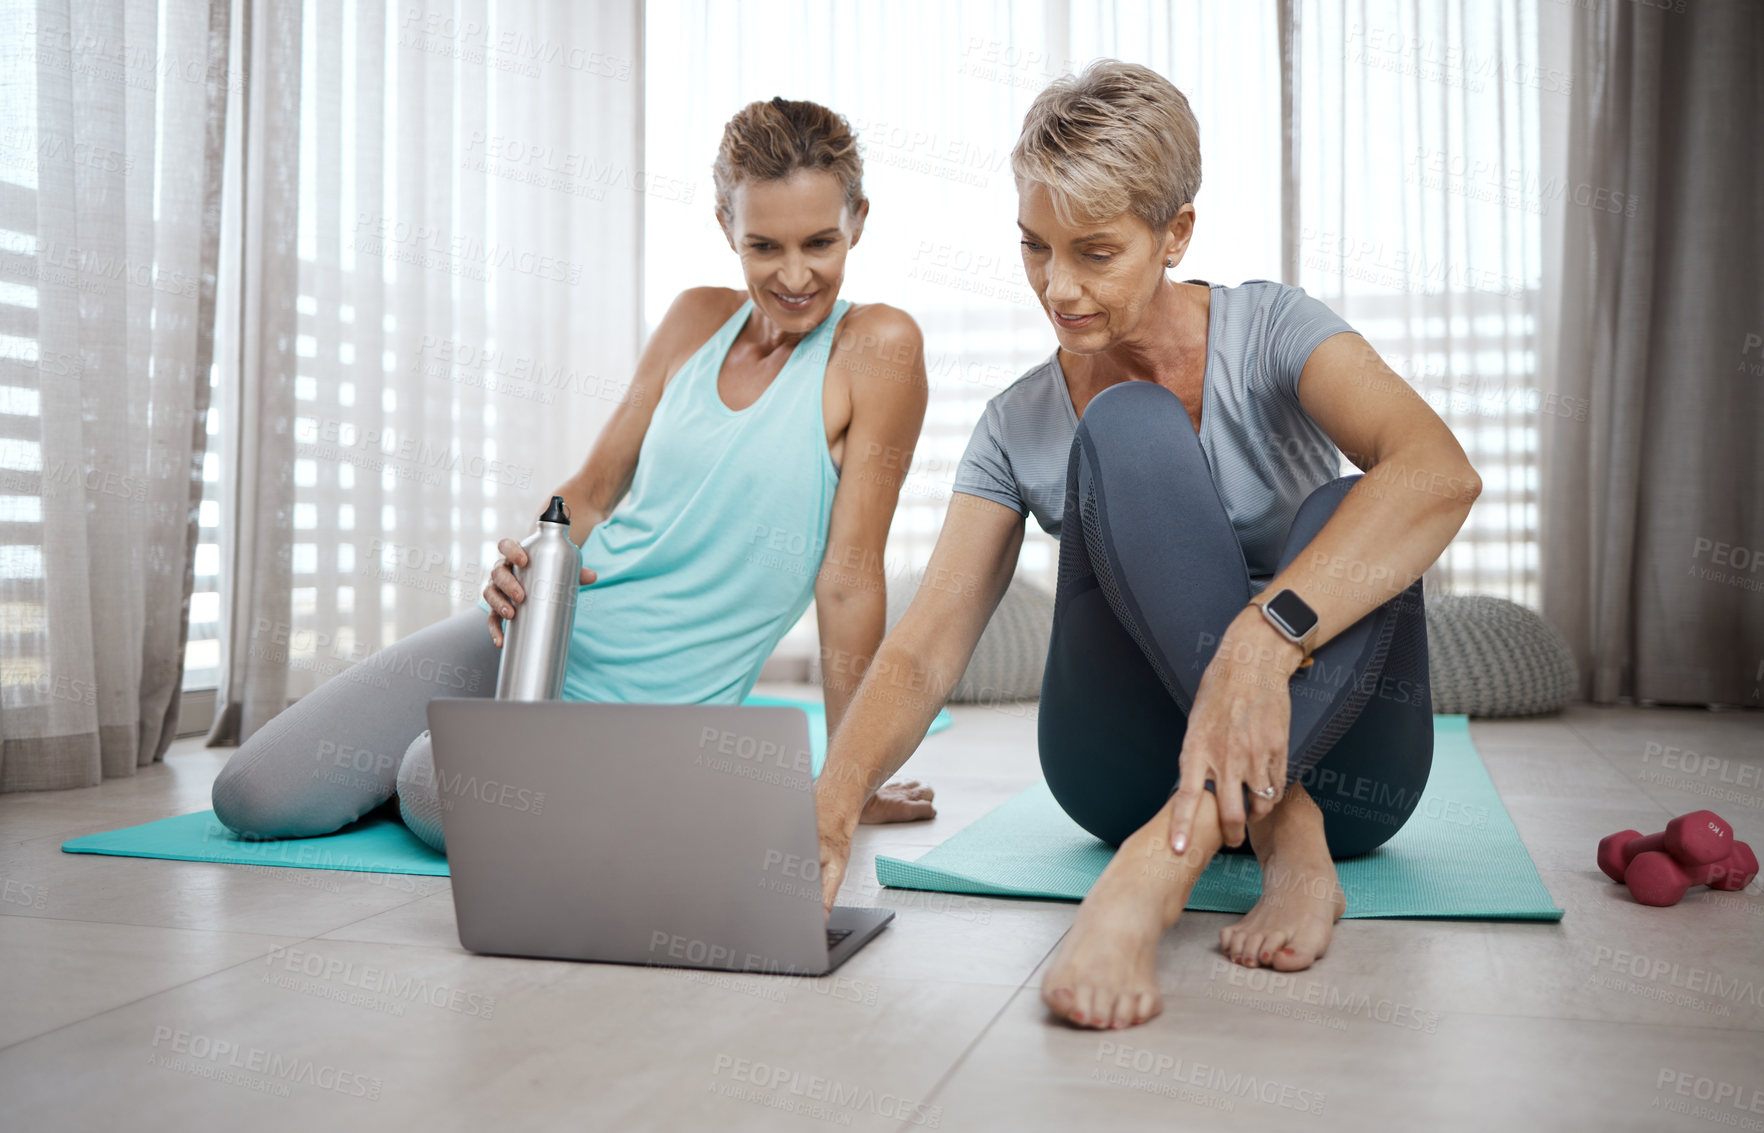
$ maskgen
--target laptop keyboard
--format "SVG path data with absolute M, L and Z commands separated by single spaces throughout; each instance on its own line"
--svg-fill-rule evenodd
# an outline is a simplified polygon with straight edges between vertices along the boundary
M 852 930 L 845 929 L 835 930 L 829 928 L 826 932 L 826 945 L 829 951 L 833 949 L 851 934 Z

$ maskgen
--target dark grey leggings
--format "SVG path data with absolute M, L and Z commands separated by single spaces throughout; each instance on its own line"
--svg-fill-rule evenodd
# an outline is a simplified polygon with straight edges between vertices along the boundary
M 1187 720 L 1200 680 L 1224 631 L 1253 596 L 1241 547 L 1213 484 L 1203 449 L 1179 397 L 1153 382 L 1128 381 L 1104 390 L 1087 405 L 1072 445 L 1062 524 L 1054 620 L 1039 709 L 1039 757 L 1052 794 L 1078 825 L 1115 846 L 1153 817 L 1176 788 Z M 1328 847 L 1337 859 L 1365 853 L 1389 840 L 1415 810 L 1431 768 L 1433 732 L 1422 587 L 1420 580 L 1314 651 L 1314 664 L 1293 676 L 1287 784 L 1301 783 L 1323 812 Z M 1320 486 L 1305 498 L 1286 536 L 1277 569 L 1285 569 L 1310 543 L 1357 478 L 1357 473 Z
M 272 718 L 237 749 L 220 773 L 212 789 L 212 803 L 218 819 L 239 834 L 267 838 L 307 837 L 332 833 L 398 795 L 401 815 L 413 832 L 438 851 L 443 849 L 439 802 L 426 723 L 427 702 L 437 696 L 493 696 L 501 654 L 490 638 L 486 615 L 474 606 L 426 627 L 348 667 Z

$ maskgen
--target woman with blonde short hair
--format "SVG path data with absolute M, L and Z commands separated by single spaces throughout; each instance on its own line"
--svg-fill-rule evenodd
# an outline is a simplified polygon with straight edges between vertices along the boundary
M 1389 839 L 1414 812 L 1430 769 L 1433 738 L 1421 576 L 1461 527 L 1481 484 L 1449 428 L 1346 322 L 1298 288 L 1260 279 L 1237 286 L 1169 278 L 1191 241 L 1202 174 L 1197 126 L 1186 99 L 1168 80 L 1147 68 L 1106 59 L 1053 83 L 1033 101 L 1012 157 L 1024 267 L 1058 339 L 1058 349 L 989 402 L 958 469 L 950 508 L 928 569 L 981 577 L 981 602 L 923 587 L 882 647 L 831 747 L 818 791 L 825 901 L 834 900 L 868 784 L 880 783 L 903 763 L 965 665 L 1015 567 L 1028 514 L 1060 542 L 1055 614 L 1039 710 L 1039 753 L 1050 790 L 1074 821 L 1119 850 L 1089 893 L 1041 985 L 1054 1015 L 1089 1028 L 1135 1026 L 1159 1012 L 1156 950 L 1215 852 L 1253 850 L 1261 866 L 1263 896 L 1245 918 L 1220 932 L 1219 947 L 1236 963 L 1297 971 L 1322 956 L 1345 905 L 1333 859 L 1366 853 Z M 1364 474 L 1339 475 L 1343 455 Z

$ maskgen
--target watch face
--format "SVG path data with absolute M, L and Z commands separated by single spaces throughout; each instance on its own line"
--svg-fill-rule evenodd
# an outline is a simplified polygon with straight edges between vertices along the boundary
M 1316 626 L 1319 620 L 1315 612 L 1293 591 L 1284 589 L 1265 604 L 1266 608 L 1283 623 L 1294 637 L 1302 638 Z

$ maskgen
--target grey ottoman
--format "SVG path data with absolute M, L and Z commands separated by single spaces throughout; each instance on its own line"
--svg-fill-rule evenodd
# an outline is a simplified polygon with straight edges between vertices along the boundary
M 1054 602 L 1053 593 L 1019 575 L 1013 579 L 982 635 L 967 668 L 949 698 L 955 703 L 984 703 L 1038 699 L 1051 632 Z M 886 621 L 890 631 L 904 613 L 920 583 L 923 571 L 915 571 L 889 590 Z
M 1576 693 L 1577 671 L 1571 650 L 1562 635 L 1537 613 L 1513 601 L 1489 595 L 1428 594 L 1425 599 L 1432 706 L 1434 713 L 1492 717 L 1527 716 L 1559 712 Z
M 1484 717 L 1515 717 L 1557 713 L 1574 697 L 1578 670 L 1565 638 L 1537 613 L 1517 603 L 1491 595 L 1428 594 L 1425 600 L 1433 712 Z M 959 704 L 1033 699 L 1038 697 L 1051 629 L 1054 600 L 1052 594 L 1024 577 L 1016 577 L 1005 592 L 950 700 Z M 887 628 L 896 625 L 917 590 L 922 572 L 914 572 L 888 593 Z

